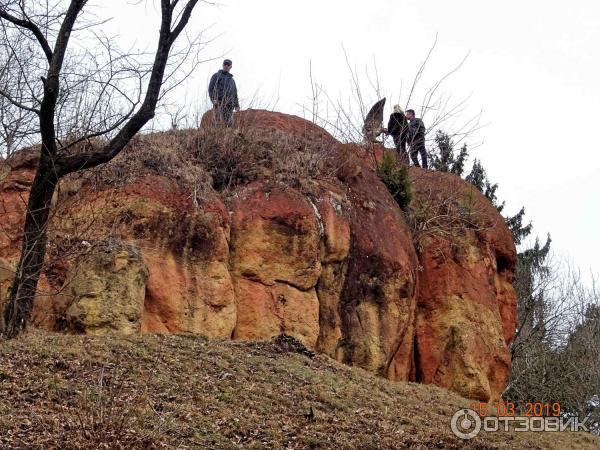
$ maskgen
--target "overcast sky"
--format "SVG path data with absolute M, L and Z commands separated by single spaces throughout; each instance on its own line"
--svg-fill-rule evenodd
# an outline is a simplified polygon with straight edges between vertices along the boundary
M 417 110 L 422 104 L 422 92 L 470 53 L 465 65 L 440 88 L 457 101 L 470 96 L 469 108 L 463 115 L 463 121 L 483 110 L 482 122 L 488 124 L 469 140 L 484 143 L 472 151 L 474 156 L 481 159 L 491 179 L 500 184 L 498 194 L 507 204 L 507 212 L 515 213 L 523 204 L 538 236 L 551 233 L 555 252 L 572 259 L 582 270 L 600 272 L 597 253 L 600 249 L 600 149 L 595 138 L 600 102 L 598 48 L 600 41 L 600 3 L 596 0 L 574 0 L 570 2 L 551 0 L 505 0 L 499 3 L 476 0 L 403 1 L 399 0 L 341 1 L 221 0 L 218 6 L 199 5 L 192 24 L 194 30 L 210 27 L 206 35 L 217 39 L 205 50 L 205 57 L 225 55 L 233 60 L 233 71 L 245 107 L 251 102 L 294 114 L 303 115 L 302 105 L 309 105 L 310 89 L 309 67 L 312 61 L 313 77 L 333 99 L 351 99 L 351 85 L 343 48 L 363 79 L 365 99 L 375 102 L 376 96 L 365 76 L 366 67 L 373 73 L 376 64 L 382 92 L 389 97 L 386 115 L 399 97 L 403 103 L 418 68 L 438 33 L 438 43 L 421 83 L 421 92 L 410 105 Z M 105 11 L 116 18 L 111 24 L 122 36 L 143 46 L 156 39 L 158 19 L 153 1 L 127 6 L 115 1 Z M 179 96 L 181 103 L 204 99 L 207 80 L 220 66 L 220 60 L 202 65 Z

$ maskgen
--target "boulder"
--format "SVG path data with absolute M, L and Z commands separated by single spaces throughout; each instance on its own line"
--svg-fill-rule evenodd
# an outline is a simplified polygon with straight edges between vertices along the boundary
M 308 198 L 291 188 L 255 184 L 236 193 L 231 204 L 232 216 L 230 250 L 230 262 L 234 281 L 237 306 L 237 323 L 233 335 L 234 339 L 267 339 L 283 333 L 293 336 L 307 346 L 315 347 L 319 332 L 319 303 L 315 288 L 321 272 L 320 252 L 322 232 L 315 208 Z
M 113 333 L 124 334 L 139 333 L 143 311 L 148 270 L 138 249 L 132 245 L 112 239 L 96 243 L 86 252 L 79 257 L 68 275 L 64 295 L 67 299 L 68 306 L 64 315 L 69 328 L 89 334 L 98 335 Z
M 232 215 L 230 251 L 231 266 L 235 277 L 242 277 L 260 282 L 269 286 L 278 281 L 283 282 L 302 290 L 309 290 L 315 286 L 321 271 L 321 262 L 319 258 L 321 231 L 315 213 L 314 206 L 302 195 L 293 189 L 276 187 L 268 188 L 263 185 L 257 184 L 249 187 L 236 194 L 231 206 Z

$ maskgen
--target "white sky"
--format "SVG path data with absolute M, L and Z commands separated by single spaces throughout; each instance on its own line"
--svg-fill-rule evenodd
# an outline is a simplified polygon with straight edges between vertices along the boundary
M 372 73 L 376 61 L 381 87 L 389 99 L 386 114 L 400 96 L 403 100 L 418 68 L 438 32 L 438 44 L 423 79 L 422 89 L 428 87 L 456 65 L 469 50 L 467 63 L 441 87 L 457 100 L 472 95 L 464 120 L 483 109 L 483 122 L 488 124 L 471 141 L 484 143 L 473 151 L 473 156 L 481 159 L 491 179 L 500 184 L 499 197 L 507 201 L 507 213 L 515 213 L 523 204 L 538 236 L 551 233 L 555 252 L 572 259 L 583 271 L 600 272 L 596 254 L 600 249 L 600 149 L 594 136 L 600 102 L 598 47 L 600 43 L 600 3 L 596 0 L 574 0 L 570 2 L 551 0 L 505 0 L 499 3 L 477 0 L 396 0 L 344 1 L 220 0 L 219 6 L 199 5 L 190 28 L 196 30 L 211 26 L 207 34 L 218 39 L 205 51 L 205 57 L 218 56 L 220 60 L 202 65 L 179 98 L 182 103 L 204 98 L 208 77 L 220 67 L 221 54 L 231 58 L 242 101 L 274 106 L 282 112 L 303 115 L 302 104 L 308 105 L 310 93 L 309 64 L 311 60 L 314 80 L 334 99 L 350 99 L 350 74 L 345 63 L 343 47 L 363 78 L 365 97 L 370 101 L 377 100 L 364 75 L 367 65 Z M 115 17 L 111 25 L 125 38 L 152 47 L 157 35 L 158 16 L 153 1 L 124 6 L 124 2 L 112 0 L 102 4 L 101 13 Z M 419 100 L 410 105 L 418 110 Z

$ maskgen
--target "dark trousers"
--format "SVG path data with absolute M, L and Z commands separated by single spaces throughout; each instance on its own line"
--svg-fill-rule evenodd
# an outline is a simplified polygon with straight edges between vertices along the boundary
M 413 143 L 410 147 L 410 156 L 413 163 L 416 167 L 421 167 L 418 160 L 418 155 L 420 152 L 422 163 L 422 167 L 426 169 L 428 168 L 427 153 L 426 148 L 424 142 L 422 143 Z
M 222 104 L 217 103 L 214 105 L 215 123 L 218 125 L 223 125 L 227 127 L 233 127 L 233 114 L 234 108 L 232 105 Z
M 395 147 L 398 152 L 406 152 L 407 138 L 405 135 L 392 135 Z
M 397 151 L 401 161 L 408 164 L 408 155 L 406 151 L 407 139 L 407 135 L 392 135 L 393 141 L 394 141 L 394 145 Z

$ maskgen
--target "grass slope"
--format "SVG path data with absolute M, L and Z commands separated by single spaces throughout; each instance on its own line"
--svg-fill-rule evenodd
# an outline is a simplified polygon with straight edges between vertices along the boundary
M 276 448 L 415 449 L 419 448 L 532 449 L 600 448 L 600 440 L 588 434 L 560 433 L 488 433 L 464 443 L 453 436 L 448 425 L 455 410 L 470 403 L 466 400 L 434 386 L 388 382 L 361 370 L 347 367 L 321 355 L 312 358 L 290 351 L 275 343 L 243 343 L 205 340 L 196 336 L 177 336 L 93 337 L 51 334 L 33 330 L 15 341 L 0 342 L 0 448 L 62 448 L 192 448 L 196 449 Z

